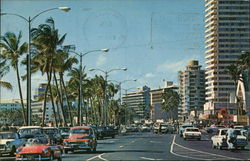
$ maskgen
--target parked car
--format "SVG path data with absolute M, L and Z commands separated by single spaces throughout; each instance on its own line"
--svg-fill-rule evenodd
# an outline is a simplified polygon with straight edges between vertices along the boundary
M 191 124 L 184 124 L 180 127 L 179 132 L 180 137 L 184 136 L 183 135 L 184 130 L 185 132 L 185 128 L 190 127 L 195 127 Z
M 62 144 L 63 140 L 61 135 L 59 129 L 55 127 L 43 127 L 42 130 L 44 134 L 48 135 L 50 139 L 54 141 L 54 142 L 58 144 Z
M 250 141 L 250 126 L 244 126 L 244 131 L 243 132 L 244 136 L 246 136 L 248 141 Z
M 141 125 L 140 130 L 142 132 L 150 132 L 151 130 L 151 126 L 146 124 L 142 124 L 144 125 Z
M 40 126 L 22 126 L 24 127 L 20 127 L 18 131 L 18 135 L 19 134 L 21 138 L 26 138 L 26 139 L 30 138 L 39 137 L 43 137 L 47 135 L 43 134 L 42 127 Z
M 54 144 L 48 140 L 47 141 L 39 139 L 40 138 L 31 138 L 27 141 L 26 145 L 21 147 L 17 149 L 16 156 L 16 160 L 51 160 L 56 159 L 60 161 L 62 160 L 62 150 L 63 148 L 59 145 Z
M 109 137 L 116 138 L 114 137 L 118 134 L 118 130 L 113 128 L 114 127 L 107 126 L 103 126 L 102 137 Z
M 194 139 L 201 140 L 201 133 L 199 129 L 194 127 L 189 127 L 185 128 L 185 129 L 183 133 L 183 139 L 185 140 L 190 139 Z
M 223 125 L 212 125 L 208 127 L 205 127 L 206 132 L 212 134 L 213 133 L 217 133 L 219 129 L 223 128 L 227 128 Z
M 70 128 L 70 134 L 68 139 L 64 139 L 64 152 L 67 153 L 70 151 L 74 152 L 76 150 L 83 150 L 92 151 L 96 151 L 97 144 L 97 140 L 95 132 L 91 127 L 87 126 L 76 126 L 78 127 L 74 127 Z
M 23 146 L 25 144 L 26 140 L 27 139 L 20 139 L 19 135 L 17 133 L 11 132 L 0 132 L 0 156 L 2 156 L 2 154 L 8 154 L 12 156 L 14 156 L 15 153 L 17 148 Z
M 61 135 L 62 139 L 67 139 L 69 136 L 70 127 L 60 127 L 58 128 Z
M 215 135 L 211 137 L 212 143 L 212 147 L 215 148 L 221 149 L 223 148 L 227 148 L 227 146 L 228 148 L 226 135 L 228 128 L 222 128 L 224 129 L 219 129 L 216 135 Z M 236 139 L 235 141 L 234 146 L 236 145 L 238 146 L 234 148 L 239 148 L 244 149 L 247 144 L 248 144 L 247 142 L 247 138 L 243 135 L 241 130 L 237 129 L 236 130 L 235 128 L 233 133 L 236 135 Z

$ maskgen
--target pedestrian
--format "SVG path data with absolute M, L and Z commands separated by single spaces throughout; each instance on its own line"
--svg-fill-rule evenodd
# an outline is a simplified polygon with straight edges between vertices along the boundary
M 234 130 L 233 129 L 233 125 L 230 125 L 230 128 L 228 129 L 226 134 L 227 140 L 228 149 L 231 150 L 233 149 L 233 143 L 235 139 Z

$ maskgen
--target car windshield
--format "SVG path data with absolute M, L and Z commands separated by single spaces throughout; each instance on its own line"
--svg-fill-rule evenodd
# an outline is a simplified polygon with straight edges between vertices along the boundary
M 199 132 L 199 130 L 197 129 L 186 129 L 186 131 L 191 132 Z
M 53 134 L 57 132 L 57 129 L 43 129 L 43 132 L 46 134 Z
M 182 128 L 193 127 L 192 125 L 183 125 Z
M 241 131 L 239 130 L 234 130 L 233 134 L 234 133 L 236 135 L 241 135 Z
M 68 133 L 70 130 L 70 128 L 59 128 L 60 132 Z
M 20 134 L 23 134 L 21 135 L 26 134 L 41 134 L 41 129 L 39 128 L 26 128 L 24 129 L 20 129 Z
M 0 135 L 0 139 L 15 139 L 15 134 L 13 133 L 1 133 Z
M 48 144 L 49 143 L 47 139 L 46 139 L 33 138 L 29 139 L 28 139 L 26 143 L 26 145 L 35 145 L 44 144 Z
M 89 135 L 90 134 L 90 130 L 88 129 L 71 129 L 70 132 L 72 134 L 88 134 Z

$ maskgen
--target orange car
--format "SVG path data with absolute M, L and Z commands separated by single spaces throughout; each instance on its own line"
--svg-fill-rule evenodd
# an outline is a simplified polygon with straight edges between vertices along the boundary
M 69 132 L 69 137 L 68 139 L 64 139 L 64 152 L 67 153 L 70 151 L 74 152 L 75 150 L 79 150 L 96 151 L 97 143 L 96 135 L 94 130 L 90 127 L 86 126 L 79 126 L 75 127 L 72 127 Z
M 60 161 L 61 159 L 62 161 L 62 147 L 59 145 L 55 145 L 49 142 L 45 142 L 44 139 L 42 140 L 38 138 L 31 138 L 30 140 L 29 138 L 25 146 L 18 148 L 16 154 L 16 160 L 52 160 L 56 159 Z

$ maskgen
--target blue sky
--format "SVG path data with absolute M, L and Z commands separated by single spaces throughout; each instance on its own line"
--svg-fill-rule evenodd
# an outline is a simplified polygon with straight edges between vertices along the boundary
M 157 88 L 163 86 L 163 79 L 173 81 L 177 84 L 178 70 L 182 70 L 189 60 L 193 59 L 199 60 L 201 65 L 204 65 L 204 0 L 1 0 L 1 12 L 14 13 L 19 14 L 27 18 L 32 17 L 38 13 L 46 9 L 62 6 L 67 6 L 72 8 L 68 13 L 58 10 L 54 10 L 43 14 L 36 18 L 32 24 L 32 27 L 36 27 L 50 17 L 54 18 L 56 26 L 61 34 L 68 33 L 64 44 L 76 45 L 76 52 L 85 52 L 96 49 L 109 48 L 111 52 L 105 53 L 92 53 L 83 57 L 83 62 L 86 66 L 86 70 L 88 77 L 92 77 L 96 74 L 102 74 L 97 72 L 89 72 L 89 68 L 99 68 L 105 70 L 116 68 L 128 67 L 128 71 L 115 71 L 109 74 L 109 79 L 113 80 L 122 81 L 128 79 L 138 79 L 138 82 L 128 82 L 122 86 L 125 88 L 138 87 L 146 85 L 152 88 Z M 23 36 L 22 41 L 28 41 L 28 24 L 19 18 L 14 16 L 1 16 L 1 35 L 8 31 L 16 33 L 22 31 Z M 12 92 L 1 88 L 1 99 L 12 99 L 19 98 L 15 73 L 12 71 L 1 79 L 10 82 L 15 86 Z M 39 72 L 32 76 L 32 94 L 38 85 L 46 80 Z M 26 96 L 26 82 L 22 82 L 23 94 Z M 21 75 L 25 74 L 25 67 L 21 67 Z

